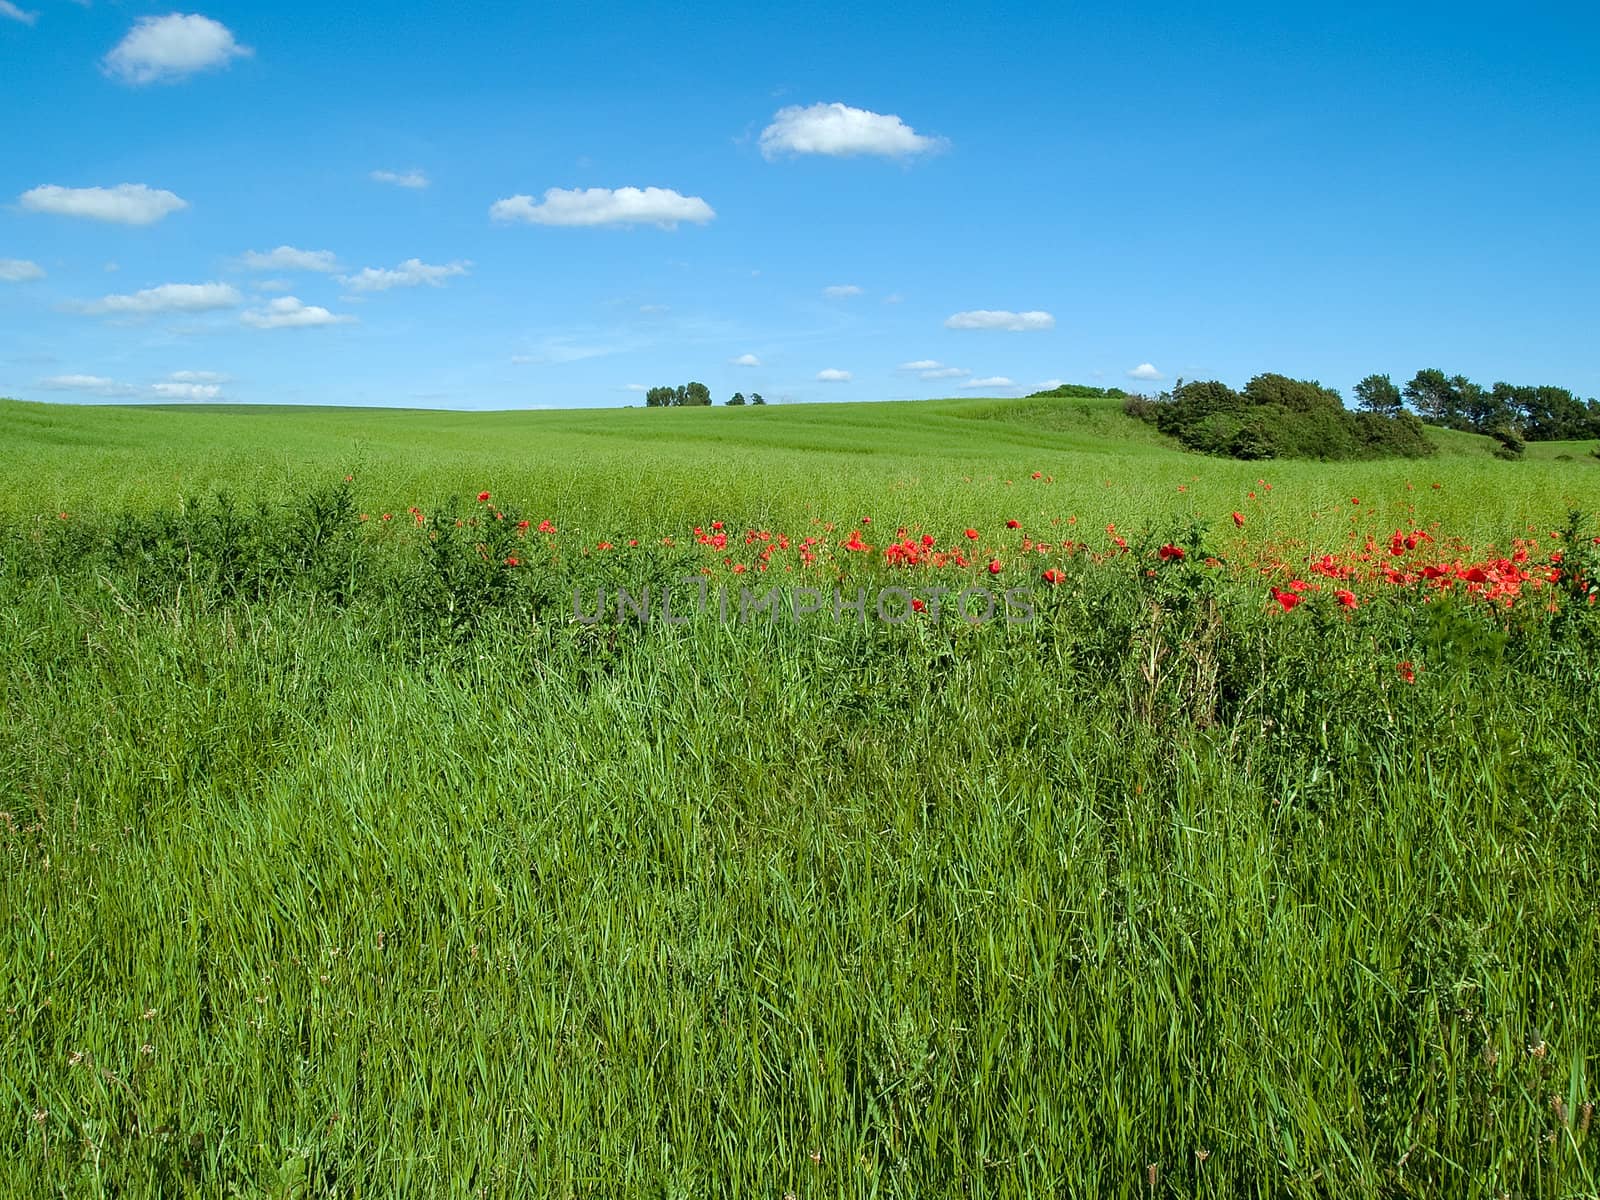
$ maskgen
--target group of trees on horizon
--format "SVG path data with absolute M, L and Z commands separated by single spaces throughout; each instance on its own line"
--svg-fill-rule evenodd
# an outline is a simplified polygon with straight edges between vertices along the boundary
M 645 394 L 645 404 L 650 407 L 709 406 L 713 404 L 710 389 L 701 382 L 693 381 L 676 387 L 660 386 L 649 388 Z M 724 403 L 729 406 L 763 405 L 767 403 L 760 393 L 751 393 L 748 399 L 742 392 L 736 392 Z
M 1177 382 L 1173 389 L 1158 396 L 1128 396 L 1123 409 L 1196 451 L 1241 459 L 1296 458 L 1335 460 L 1428 456 L 1438 452 L 1418 416 L 1401 408 L 1355 412 L 1347 408 L 1338 392 L 1315 381 L 1296 380 L 1276 373 L 1255 375 L 1240 391 L 1218 381 Z
M 1410 410 L 1428 424 L 1493 436 L 1507 445 L 1509 440 L 1536 441 L 1576 440 L 1600 435 L 1600 403 L 1593 399 L 1583 401 L 1562 387 L 1515 385 L 1501 381 L 1486 389 L 1459 374 L 1447 377 L 1441 369 L 1422 369 L 1401 389 L 1387 375 L 1371 374 L 1355 386 L 1354 394 L 1362 411 L 1390 415 Z

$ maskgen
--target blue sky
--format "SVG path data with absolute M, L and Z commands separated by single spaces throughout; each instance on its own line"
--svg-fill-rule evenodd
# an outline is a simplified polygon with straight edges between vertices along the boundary
M 641 402 L 642 387 L 703 380 L 719 402 L 736 389 L 784 402 L 1017 394 L 1060 379 L 1156 389 L 1178 375 L 1240 382 L 1266 369 L 1344 389 L 1372 370 L 1404 380 L 1421 367 L 1600 394 L 1596 292 L 1600 179 L 1600 14 L 1592 5 L 960 4 L 653 5 L 616 3 L 443 6 L 406 0 L 326 6 L 225 2 L 176 9 L 104 0 L 0 0 L 0 394 L 55 401 L 208 399 L 475 408 L 607 406 Z

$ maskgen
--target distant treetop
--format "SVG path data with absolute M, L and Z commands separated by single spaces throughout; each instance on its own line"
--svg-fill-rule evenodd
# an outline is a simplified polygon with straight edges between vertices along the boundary
M 1063 384 L 1051 389 L 1031 393 L 1027 398 L 1109 399 L 1124 399 L 1128 394 L 1121 389 L 1114 387 L 1104 388 L 1075 384 Z

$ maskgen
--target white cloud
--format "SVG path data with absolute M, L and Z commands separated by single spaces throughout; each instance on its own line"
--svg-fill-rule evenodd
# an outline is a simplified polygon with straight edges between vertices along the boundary
M 38 13 L 23 10 L 9 0 L 0 0 L 0 15 L 30 26 L 34 25 L 37 19 Z
M 1037 386 L 1036 390 L 1041 391 L 1051 391 L 1057 388 L 1064 386 L 1066 381 L 1052 378 L 1042 382 Z
M 53 185 L 39 186 L 19 196 L 20 204 L 27 210 L 133 225 L 149 225 L 172 213 L 188 207 L 188 203 L 170 191 L 149 188 L 146 184 L 124 184 L 108 187 L 70 188 Z
M 626 187 L 613 190 L 605 188 L 571 189 L 549 188 L 538 203 L 529 195 L 518 195 L 495 202 L 490 209 L 491 218 L 501 221 L 563 226 L 593 226 L 615 224 L 653 224 L 663 228 L 674 228 L 678 222 L 705 223 L 716 217 L 713 209 L 701 197 L 685 196 L 671 189 Z
M 820 154 L 838 156 L 875 155 L 900 158 L 941 150 L 948 145 L 945 139 L 920 135 L 895 115 L 880 114 L 835 102 L 781 108 L 760 135 L 760 151 L 769 160 L 788 154 Z
M 823 289 L 823 295 L 829 298 L 838 299 L 856 296 L 863 294 L 863 289 L 855 285 L 831 285 Z
M 941 366 L 922 371 L 919 375 L 920 379 L 928 381 L 968 377 L 972 373 L 969 369 L 951 366 Z
M 900 364 L 898 369 L 904 371 L 923 371 L 939 369 L 944 365 L 937 360 L 917 360 Z
M 306 271 L 330 273 L 339 269 L 336 255 L 330 251 L 309 251 L 283 245 L 268 252 L 250 251 L 241 256 L 238 263 L 245 268 L 253 270 L 272 270 Z
M 430 185 L 430 180 L 423 171 L 414 169 L 406 172 L 398 172 L 383 170 L 375 170 L 370 173 L 371 180 L 409 189 L 424 189 Z
M 297 298 L 290 296 L 274 299 L 263 308 L 247 310 L 241 315 L 242 322 L 255 328 L 266 329 L 312 327 L 354 322 L 355 318 L 349 315 L 335 314 L 323 307 L 306 305 Z
M 7 259 L 0 259 L 0 281 L 12 283 L 28 282 L 44 278 L 46 272 L 37 264 L 27 260 Z
M 340 276 L 341 282 L 357 291 L 384 291 L 396 287 L 413 287 L 425 284 L 434 287 L 442 286 L 447 278 L 469 274 L 470 262 L 458 261 L 443 265 L 429 265 L 413 257 L 393 269 L 365 268 L 355 276 Z
M 168 376 L 169 380 L 177 383 L 198 384 L 221 384 L 229 382 L 231 377 L 222 373 L 207 371 L 175 371 Z
M 761 366 L 760 358 L 752 353 L 747 353 L 729 360 L 731 365 L 746 367 L 757 367 Z
M 291 290 L 292 285 L 289 281 L 281 279 L 270 279 L 260 281 L 254 284 L 254 290 L 260 293 L 270 293 L 287 292 Z
M 959 385 L 964 389 L 987 389 L 991 388 L 998 389 L 1011 388 L 1015 386 L 1014 382 L 1006 377 L 997 376 L 974 379 Z
M 845 383 L 851 381 L 852 376 L 849 371 L 831 368 L 819 372 L 816 377 L 817 381 L 829 383 Z
M 84 307 L 82 311 L 104 315 L 145 316 L 166 312 L 203 312 L 232 307 L 241 301 L 240 293 L 230 285 L 216 282 L 201 284 L 166 284 L 129 294 L 112 294 Z
M 185 401 L 207 401 L 217 399 L 221 394 L 221 386 L 214 384 L 202 384 L 178 382 L 161 382 L 151 385 L 151 391 L 161 398 Z
M 49 390 L 64 391 L 79 391 L 107 397 L 121 397 L 136 394 L 138 389 L 109 378 L 83 374 L 68 374 L 42 379 L 39 385 Z
M 975 330 L 1037 331 L 1051 329 L 1056 324 L 1053 315 L 1044 311 L 1014 312 L 999 310 L 972 310 L 954 314 L 945 321 L 945 327 L 950 329 Z
M 174 13 L 166 16 L 141 18 L 118 45 L 102 60 L 105 71 L 127 83 L 137 85 L 176 82 L 200 71 L 225 67 L 233 58 L 253 55 L 251 48 L 240 45 L 226 26 L 203 15 Z
M 646 385 L 632 383 L 625 385 L 625 390 L 632 392 L 645 392 L 649 390 Z
M 1127 378 L 1143 381 L 1158 381 L 1166 378 L 1152 363 L 1142 363 L 1126 372 Z

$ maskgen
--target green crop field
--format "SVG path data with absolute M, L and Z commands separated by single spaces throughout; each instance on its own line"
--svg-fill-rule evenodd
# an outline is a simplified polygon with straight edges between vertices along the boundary
M 0 1196 L 1582 1197 L 1600 1192 L 1600 566 L 1600 462 L 1587 443 L 1531 445 L 1523 462 L 1495 460 L 1490 439 L 1435 431 L 1436 458 L 1344 464 L 1220 461 L 1178 451 L 1111 401 L 1046 400 L 522 413 L 221 407 L 0 406 Z M 616 600 L 651 590 L 649 620 Z

